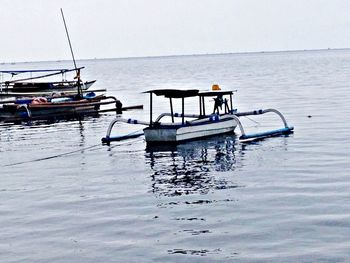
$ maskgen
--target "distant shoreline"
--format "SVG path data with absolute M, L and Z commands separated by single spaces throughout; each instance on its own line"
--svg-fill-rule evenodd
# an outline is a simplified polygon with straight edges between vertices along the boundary
M 321 49 L 309 49 L 287 50 L 261 51 L 257 51 L 235 52 L 211 53 L 186 54 L 170 55 L 148 56 L 131 56 L 125 57 L 103 58 L 87 58 L 77 59 L 77 61 L 84 61 L 101 60 L 136 59 L 144 59 L 148 58 L 152 59 L 161 58 L 183 57 L 202 56 L 211 56 L 234 55 L 246 55 L 263 54 L 286 53 L 290 53 L 309 52 L 332 51 L 345 51 L 350 50 L 350 48 L 325 48 Z M 65 62 L 72 61 L 69 59 L 64 59 L 60 60 L 56 60 L 26 61 L 2 62 L 0 62 L 0 66 L 3 65 L 10 65 L 30 63 L 34 63 L 57 62 Z

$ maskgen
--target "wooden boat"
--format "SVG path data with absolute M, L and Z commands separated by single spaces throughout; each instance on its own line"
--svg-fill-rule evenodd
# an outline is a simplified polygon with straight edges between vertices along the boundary
M 71 89 L 73 90 L 57 91 L 49 91 L 29 92 L 24 92 L 26 93 L 20 92 L 6 92 L 0 93 L 0 103 L 2 98 L 12 98 L 31 97 L 41 97 L 39 96 L 46 97 L 50 97 L 58 95 L 69 96 L 73 96 L 78 94 L 77 90 Z M 81 94 L 87 94 L 91 92 L 100 93 L 104 93 L 108 90 L 104 89 L 89 89 L 87 90 L 83 90 L 82 89 Z
M 0 93 L 0 97 L 13 97 L 13 100 L 0 100 L 0 121 L 7 122 L 17 122 L 33 120 L 45 120 L 53 118 L 65 118 L 79 116 L 101 112 L 100 105 L 115 104 L 115 107 L 108 109 L 103 109 L 103 111 L 114 111 L 121 113 L 122 104 L 115 97 L 102 95 L 97 95 L 93 92 L 87 90 L 95 81 L 82 82 L 80 78 L 80 71 L 83 67 L 75 69 L 63 69 L 35 70 L 1 71 L 1 73 L 5 73 L 15 75 L 27 73 L 40 73 L 45 72 L 48 74 L 33 77 L 1 82 Z M 77 75 L 76 80 L 70 81 L 65 80 L 54 82 L 38 82 L 37 79 L 45 78 L 59 74 L 64 74 L 71 71 L 75 71 Z M 106 90 L 94 90 L 98 92 L 103 92 Z
M 23 99 L 17 99 L 13 101 L 9 101 L 1 102 L 0 107 L 0 121 L 7 122 L 17 122 L 33 120 L 44 120 L 54 118 L 64 118 L 73 117 L 97 113 L 101 112 L 100 107 L 102 105 L 114 104 L 116 107 L 102 111 L 115 111 L 120 114 L 122 110 L 122 103 L 114 97 L 101 95 L 97 96 L 94 94 L 88 94 L 81 98 L 76 98 L 75 96 L 65 97 L 46 98 L 42 97 Z
M 33 92 L 37 92 L 44 91 L 44 92 L 51 91 L 51 92 L 56 91 L 65 91 L 76 90 L 77 88 L 77 82 L 75 81 L 59 81 L 55 82 L 19 82 L 13 83 L 11 87 L 8 86 L 2 90 L 5 92 L 14 93 L 18 93 L 22 92 L 25 96 L 25 93 Z M 95 80 L 91 81 L 81 82 L 80 85 L 82 86 L 82 90 L 86 90 L 90 88 L 96 81 L 97 80 Z
M 77 91 L 78 87 L 82 91 L 89 89 L 97 80 L 87 81 L 84 82 L 80 80 L 80 70 L 85 67 L 81 67 L 76 69 L 49 69 L 27 70 L 8 70 L 0 71 L 2 81 L 0 83 L 0 95 L 5 96 L 25 96 L 30 93 L 65 92 Z M 75 71 L 79 76 L 78 80 L 66 80 L 63 76 L 67 73 L 71 72 Z M 43 81 L 49 77 L 55 76 L 58 75 L 62 75 L 62 80 L 58 81 Z M 28 74 L 31 76 L 19 79 L 13 79 L 14 76 L 22 75 L 23 74 Z M 5 75 L 10 75 L 12 79 L 3 81 Z M 33 74 L 41 74 L 37 76 L 33 76 Z
M 88 114 L 93 114 L 101 112 L 110 111 L 123 112 L 122 103 L 113 96 L 97 95 L 93 92 L 86 93 L 86 91 L 96 80 L 83 82 L 80 77 L 80 72 L 83 67 L 77 67 L 62 9 L 61 10 L 62 16 L 74 64 L 74 69 L 54 69 L 16 70 L 8 70 L 0 71 L 0 96 L 14 97 L 14 100 L 0 100 L 0 121 L 9 122 L 17 122 L 33 120 L 45 120 L 53 118 L 62 118 L 80 116 Z M 72 81 L 67 81 L 65 77 L 67 72 L 75 72 L 76 74 Z M 62 75 L 62 81 L 47 81 L 47 78 L 58 75 Z M 115 104 L 114 108 L 101 110 L 100 105 Z M 30 77 L 13 78 L 18 75 L 22 76 L 22 74 L 30 74 Z M 131 108 L 141 108 L 144 106 L 140 105 L 126 108 L 124 110 Z M 6 74 L 12 77 L 8 80 L 3 81 Z M 68 95 L 71 91 L 75 94 Z
M 150 94 L 151 106 L 152 104 L 152 95 L 163 96 L 169 99 L 170 102 L 171 114 L 161 114 L 153 123 L 152 116 L 152 106 L 150 112 L 151 117 L 149 126 L 143 130 L 145 135 L 146 142 L 150 144 L 163 143 L 175 143 L 227 133 L 233 133 L 233 132 L 237 125 L 235 118 L 230 113 L 232 109 L 228 108 L 224 114 L 216 113 L 215 112 L 209 116 L 205 115 L 205 111 L 203 106 L 204 97 L 211 96 L 209 93 L 199 93 L 199 90 L 152 90 L 145 92 Z M 198 95 L 201 102 L 200 105 L 200 111 L 199 115 L 189 114 L 184 113 L 185 98 L 194 97 L 198 97 Z M 174 114 L 173 112 L 172 99 L 181 99 L 182 107 L 182 114 Z M 216 91 L 215 96 L 232 95 L 232 92 L 226 92 Z M 172 123 L 161 123 L 161 119 L 167 116 L 171 117 Z M 175 117 L 181 118 L 181 122 L 175 122 Z
M 233 107 L 232 99 L 233 91 L 221 91 L 218 87 L 213 90 L 202 92 L 196 89 L 190 90 L 166 89 L 145 91 L 150 95 L 150 118 L 149 122 L 141 121 L 130 119 L 123 119 L 118 117 L 111 122 L 107 131 L 106 137 L 102 138 L 102 142 L 107 144 L 112 141 L 131 138 L 141 135 L 143 133 L 132 133 L 128 135 L 118 136 L 111 136 L 111 132 L 116 122 L 124 122 L 132 124 L 139 124 L 148 126 L 143 131 L 147 144 L 175 144 L 191 140 L 199 139 L 227 133 L 234 133 L 235 129 L 238 125 L 241 133 L 240 141 L 257 139 L 284 134 L 288 134 L 292 132 L 294 128 L 289 127 L 283 115 L 275 109 L 259 110 L 248 112 L 237 112 Z M 267 131 L 262 133 L 246 134 L 239 118 L 243 116 L 266 114 L 271 112 L 277 114 L 282 120 L 284 124 L 284 128 Z M 163 113 L 158 116 L 157 119 L 153 120 L 153 95 L 162 96 L 170 100 L 170 113 Z M 198 96 L 199 102 L 199 114 L 185 114 L 185 99 Z M 206 114 L 206 109 L 205 104 L 206 98 L 214 98 L 214 106 L 211 114 Z M 173 108 L 173 99 L 181 99 L 182 113 L 174 113 Z M 171 123 L 164 123 L 160 121 L 165 117 L 171 118 Z M 179 118 L 182 120 L 175 123 L 175 118 Z

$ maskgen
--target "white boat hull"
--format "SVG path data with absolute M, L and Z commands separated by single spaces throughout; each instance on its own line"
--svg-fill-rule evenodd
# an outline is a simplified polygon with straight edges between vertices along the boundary
M 147 143 L 160 143 L 164 142 L 175 143 L 190 140 L 198 139 L 212 136 L 222 134 L 233 132 L 237 125 L 236 120 L 232 116 L 228 115 L 220 116 L 220 120 L 214 121 L 212 122 L 207 119 L 196 120 L 191 122 L 186 122 L 185 126 L 175 125 L 159 125 L 159 127 L 149 127 L 144 130 L 145 138 Z

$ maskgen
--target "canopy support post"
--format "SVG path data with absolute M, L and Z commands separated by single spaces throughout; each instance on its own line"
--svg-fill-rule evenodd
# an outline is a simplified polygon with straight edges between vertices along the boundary
M 182 125 L 184 125 L 184 97 L 182 97 Z
M 207 115 L 205 113 L 205 105 L 204 96 L 202 96 L 202 102 L 203 112 L 203 116 Z
M 174 119 L 173 110 L 172 98 L 169 98 L 170 102 L 170 107 L 171 113 L 172 123 L 174 123 Z
M 150 127 L 154 126 L 153 125 L 152 118 L 152 107 L 153 109 L 152 102 L 152 92 L 150 92 Z

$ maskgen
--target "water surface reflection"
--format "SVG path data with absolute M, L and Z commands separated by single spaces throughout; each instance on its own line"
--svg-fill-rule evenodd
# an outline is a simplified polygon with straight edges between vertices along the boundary
M 242 166 L 241 160 L 243 154 L 242 150 L 237 149 L 240 147 L 236 142 L 236 136 L 216 136 L 209 139 L 195 141 L 173 146 L 165 145 L 147 147 L 145 157 L 153 172 L 151 176 L 152 180 L 152 191 L 159 195 L 171 196 L 192 194 L 196 193 L 205 194 L 212 190 L 234 188 L 238 185 L 225 177 L 216 176 L 220 173 L 229 173 L 231 179 L 234 175 L 233 171 Z

